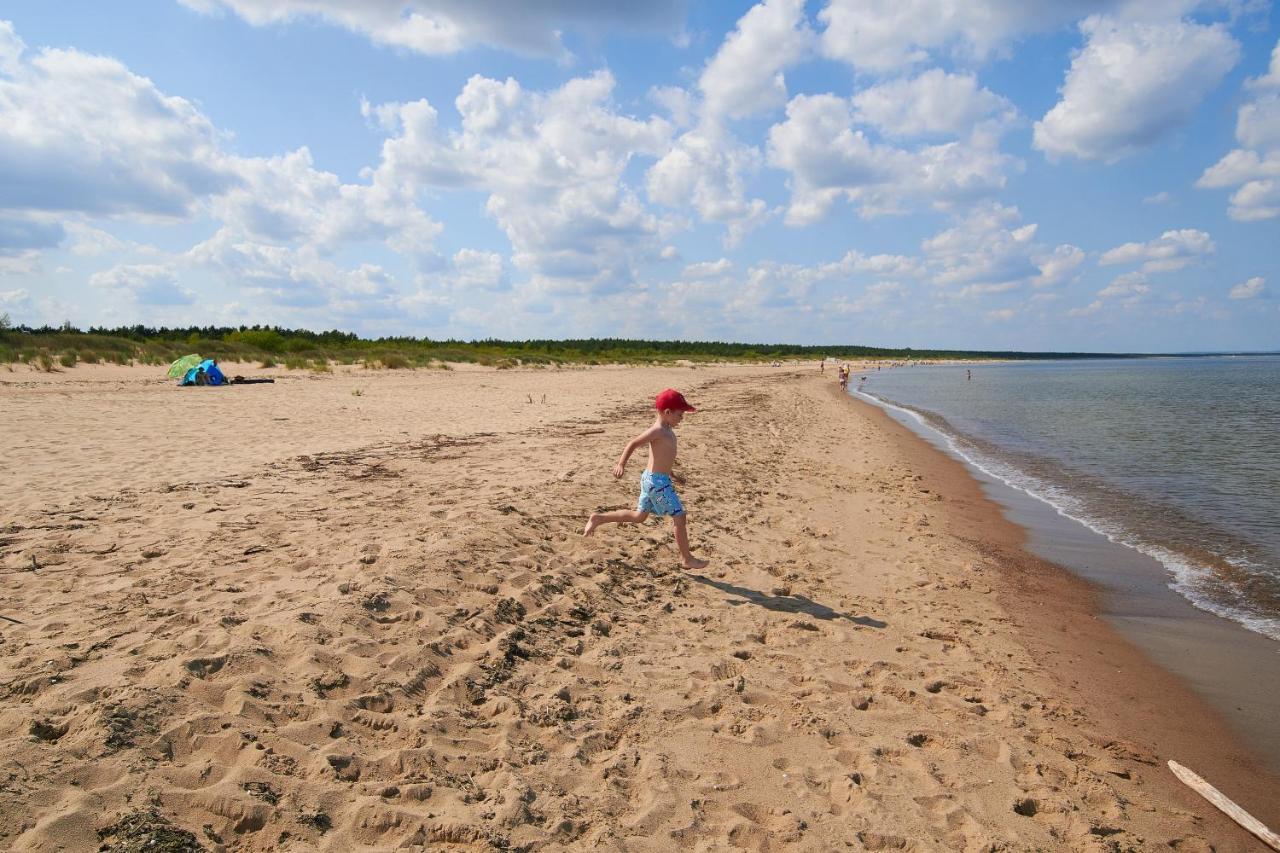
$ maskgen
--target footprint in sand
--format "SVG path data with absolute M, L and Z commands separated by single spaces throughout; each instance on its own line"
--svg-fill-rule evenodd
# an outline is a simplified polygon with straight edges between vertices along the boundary
M 184 666 L 189 673 L 203 680 L 220 671 L 226 665 L 227 657 L 223 655 L 209 658 L 197 658 L 187 661 Z

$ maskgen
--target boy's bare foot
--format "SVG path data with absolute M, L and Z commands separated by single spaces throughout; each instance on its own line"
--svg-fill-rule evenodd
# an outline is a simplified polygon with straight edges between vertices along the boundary
M 682 561 L 683 567 L 689 569 L 702 569 L 708 566 L 710 561 L 692 557 L 690 557 Z
M 589 519 L 586 524 L 583 531 L 583 536 L 591 536 L 599 524 L 594 513 Z

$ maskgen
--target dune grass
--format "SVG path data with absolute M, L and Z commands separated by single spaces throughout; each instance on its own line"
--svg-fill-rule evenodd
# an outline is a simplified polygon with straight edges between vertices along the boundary
M 70 368 L 80 363 L 166 365 L 184 354 L 195 353 L 221 361 L 258 362 L 263 368 L 282 364 L 288 369 L 326 372 L 333 365 L 363 364 L 368 369 L 400 370 L 419 368 L 449 369 L 449 364 L 474 363 L 499 369 L 560 367 L 605 364 L 652 364 L 725 361 L 760 362 L 827 357 L 905 359 L 941 358 L 1006 359 L 1096 357 L 1100 354 L 1070 353 L 1035 353 L 897 349 L 856 346 L 817 346 L 715 342 L 601 339 L 503 341 L 494 339 L 467 341 L 401 337 L 365 339 L 339 331 L 319 332 L 268 327 L 194 327 L 177 329 L 136 326 L 82 331 L 66 323 L 59 327 L 16 327 L 0 314 L 0 363 L 26 363 L 47 371 Z

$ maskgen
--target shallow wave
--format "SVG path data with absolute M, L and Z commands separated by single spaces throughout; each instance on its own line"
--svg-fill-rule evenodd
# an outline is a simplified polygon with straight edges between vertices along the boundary
M 885 409 L 903 414 L 920 428 L 937 434 L 951 453 L 988 476 L 1049 506 L 1059 515 L 1083 526 L 1116 544 L 1136 551 L 1158 561 L 1170 574 L 1169 587 L 1198 608 L 1238 623 L 1250 630 L 1280 642 L 1280 618 L 1265 615 L 1239 601 L 1224 601 L 1209 591 L 1209 587 L 1222 589 L 1235 599 L 1245 597 L 1231 582 L 1219 576 L 1213 567 L 1162 546 L 1148 542 L 1116 521 L 1099 517 L 1087 511 L 1082 500 L 1061 486 L 1026 471 L 989 453 L 982 452 L 969 438 L 953 428 L 940 415 L 884 399 L 864 390 L 856 390 L 851 393 Z M 1257 568 L 1243 558 L 1223 558 L 1248 574 Z

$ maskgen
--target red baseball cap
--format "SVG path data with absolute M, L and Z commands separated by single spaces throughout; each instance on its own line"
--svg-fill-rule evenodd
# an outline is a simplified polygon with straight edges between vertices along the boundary
M 660 411 L 667 410 L 673 410 L 689 412 L 697 412 L 696 408 L 689 404 L 681 393 L 674 389 L 669 388 L 660 392 L 655 399 L 655 409 Z

